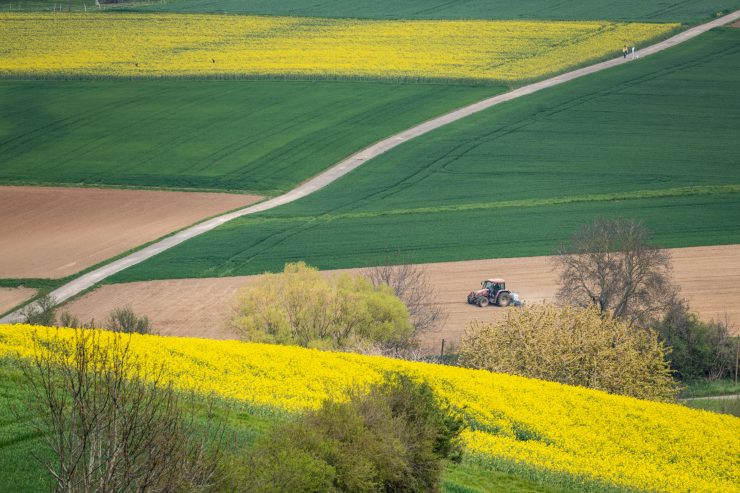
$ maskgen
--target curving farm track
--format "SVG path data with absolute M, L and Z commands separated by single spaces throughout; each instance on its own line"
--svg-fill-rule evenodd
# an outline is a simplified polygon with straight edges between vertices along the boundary
M 621 57 L 572 71 L 538 82 L 524 86 L 504 94 L 486 99 L 428 121 L 385 139 L 356 153 L 285 194 L 255 205 L 202 222 L 77 278 L 50 293 L 58 302 L 62 302 L 92 287 L 103 280 L 129 267 L 142 262 L 187 240 L 212 230 L 235 218 L 268 210 L 300 199 L 326 186 L 372 159 L 412 139 L 471 115 L 508 101 L 515 99 L 591 74 L 627 63 L 632 61 Z M 670 38 L 640 50 L 640 56 L 644 58 L 694 38 L 713 28 L 718 27 L 740 20 L 740 10 L 720 18 L 684 31 Z M 16 311 L 0 319 L 0 323 L 11 323 L 19 320 L 19 313 Z

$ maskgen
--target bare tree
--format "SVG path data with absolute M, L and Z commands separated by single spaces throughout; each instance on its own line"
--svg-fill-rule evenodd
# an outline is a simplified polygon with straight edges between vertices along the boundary
M 561 269 L 558 297 L 562 302 L 579 306 L 595 305 L 601 312 L 610 312 L 616 317 L 635 323 L 642 324 L 667 308 L 675 301 L 679 289 L 671 280 L 671 262 L 669 253 L 649 244 L 649 231 L 640 223 L 633 220 L 598 219 L 577 232 L 568 244 L 561 247 L 555 260 L 555 265 Z
M 148 492 L 209 491 L 217 489 L 218 469 L 224 425 L 214 420 L 211 412 L 203 429 L 195 425 L 194 414 L 197 402 L 192 399 L 188 410 L 167 379 L 164 367 L 150 365 L 135 358 L 129 348 L 130 336 L 78 329 L 70 339 L 50 330 L 47 337 L 36 336 L 33 356 L 30 363 L 24 365 L 24 373 L 30 388 L 28 405 L 31 415 L 38 417 L 35 425 L 53 454 L 39 457 L 55 480 L 57 492 Z
M 23 323 L 33 325 L 53 326 L 56 322 L 56 302 L 55 298 L 49 295 L 43 295 L 34 302 L 27 305 L 21 309 L 20 314 Z
M 446 312 L 438 302 L 438 298 L 436 288 L 430 281 L 426 271 L 421 265 L 404 262 L 394 262 L 387 257 L 385 264 L 366 268 L 363 274 L 376 286 L 383 284 L 390 286 L 395 294 L 407 306 L 416 335 L 434 330 L 444 324 L 448 316 Z

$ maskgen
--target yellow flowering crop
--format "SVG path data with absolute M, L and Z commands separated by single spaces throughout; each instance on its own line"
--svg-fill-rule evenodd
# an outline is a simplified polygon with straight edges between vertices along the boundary
M 478 79 L 512 82 L 539 77 L 621 51 L 623 44 L 636 45 L 676 29 L 676 24 L 619 23 L 604 21 L 429 21 L 407 20 L 380 21 L 312 18 L 160 14 L 0 13 L 0 75 L 149 76 L 289 76 L 334 77 Z
M 740 491 L 740 419 L 678 406 L 607 394 L 589 389 L 482 371 L 342 353 L 323 352 L 292 347 L 197 339 L 133 335 L 131 346 L 134 353 L 154 363 L 164 362 L 177 386 L 292 411 L 318 407 L 326 397 L 341 399 L 347 387 L 380 380 L 386 371 L 402 371 L 429 382 L 436 391 L 459 407 L 479 425 L 465 432 L 465 441 L 470 451 L 558 473 L 565 473 L 641 490 L 707 492 Z M 37 333 L 42 340 L 55 335 L 54 329 L 25 326 L 0 326 L 0 356 L 12 354 L 28 357 L 33 351 L 32 335 Z M 64 338 L 72 336 L 72 330 L 62 329 L 58 334 Z

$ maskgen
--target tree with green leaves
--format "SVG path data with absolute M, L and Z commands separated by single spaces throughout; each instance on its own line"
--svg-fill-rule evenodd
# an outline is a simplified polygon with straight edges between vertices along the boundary
M 388 286 L 375 286 L 364 277 L 345 274 L 331 276 L 322 274 L 316 269 L 301 262 L 286 264 L 283 273 L 262 275 L 255 283 L 246 287 L 237 295 L 229 325 L 248 341 L 295 345 L 327 349 L 353 349 L 371 346 L 390 349 L 411 346 L 413 342 L 413 328 L 407 308 Z

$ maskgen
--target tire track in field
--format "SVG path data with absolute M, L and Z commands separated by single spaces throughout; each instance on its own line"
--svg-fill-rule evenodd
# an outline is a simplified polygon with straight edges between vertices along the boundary
M 673 198 L 735 194 L 740 192 L 740 184 L 730 184 L 728 185 L 703 185 L 655 189 L 649 189 L 610 193 L 564 196 L 535 199 L 517 199 L 495 202 L 462 203 L 446 205 L 409 208 L 399 208 L 370 211 L 342 212 L 336 214 L 329 212 L 318 215 L 297 216 L 288 218 L 276 217 L 261 218 L 262 224 L 269 223 L 280 223 L 300 221 L 329 221 L 347 219 L 374 218 L 390 216 L 412 215 L 472 211 L 487 211 L 511 208 L 521 209 L 530 207 L 554 206 L 593 202 L 604 202 L 638 200 L 660 198 Z M 334 208 L 334 211 L 340 211 L 349 207 Z
M 420 124 L 376 143 L 352 155 L 288 192 L 261 203 L 204 221 L 161 240 L 133 253 L 80 276 L 50 293 L 55 300 L 60 303 L 92 287 L 109 277 L 184 242 L 214 229 L 234 219 L 272 209 L 301 199 L 327 186 L 372 159 L 410 140 L 457 121 L 500 104 L 601 71 L 628 63 L 632 60 L 620 57 L 564 73 L 472 104 Z M 649 56 L 692 39 L 712 29 L 740 20 L 740 9 L 730 14 L 679 33 L 668 39 L 642 49 L 639 53 L 641 57 Z M 21 320 L 20 309 L 0 318 L 0 323 L 13 323 Z

